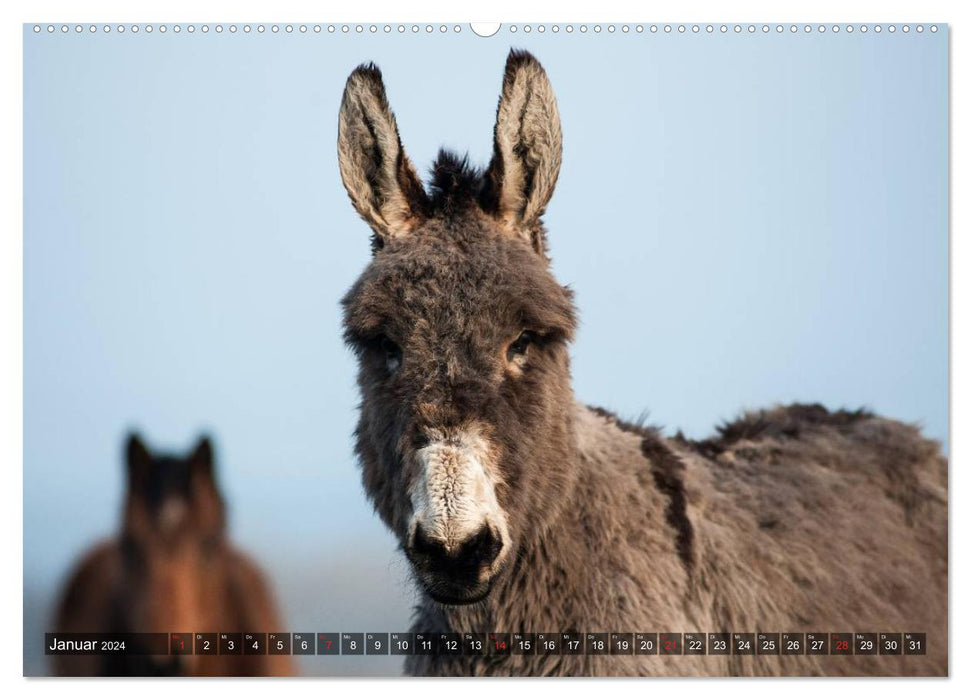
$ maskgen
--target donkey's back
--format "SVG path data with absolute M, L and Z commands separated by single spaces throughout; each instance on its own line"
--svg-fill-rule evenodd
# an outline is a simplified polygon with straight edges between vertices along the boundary
M 794 405 L 748 415 L 721 429 L 719 437 L 697 443 L 678 438 L 672 443 L 685 465 L 685 487 L 697 551 L 696 566 L 706 574 L 699 582 L 699 594 L 726 629 L 771 632 L 792 630 L 855 633 L 926 633 L 922 654 L 911 656 L 803 656 L 799 661 L 733 656 L 737 672 L 785 672 L 795 670 L 824 673 L 947 674 L 947 463 L 937 443 L 922 437 L 916 427 L 863 412 L 830 412 L 818 405 Z

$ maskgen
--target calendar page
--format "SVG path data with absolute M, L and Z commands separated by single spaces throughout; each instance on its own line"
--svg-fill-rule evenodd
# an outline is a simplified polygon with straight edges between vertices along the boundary
M 82 21 L 23 25 L 23 672 L 25 676 L 948 676 L 949 265 L 948 24 L 931 22 L 411 23 Z

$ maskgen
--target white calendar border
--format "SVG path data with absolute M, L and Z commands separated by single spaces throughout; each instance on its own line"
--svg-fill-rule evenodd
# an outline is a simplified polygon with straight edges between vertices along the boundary
M 0 459 L 6 473 L 2 521 L 7 557 L 19 556 L 19 576 L 8 568 L 2 582 L 3 606 L 0 621 L 9 638 L 3 660 L 3 683 L 14 698 L 25 694 L 60 698 L 67 692 L 151 699 L 178 693 L 212 693 L 221 690 L 211 681 L 190 681 L 177 685 L 128 680 L 108 681 L 23 680 L 21 655 L 14 648 L 22 637 L 22 361 L 22 70 L 23 22 L 86 22 L 259 21 L 268 19 L 343 22 L 467 22 L 471 20 L 601 22 L 741 22 L 745 21 L 853 23 L 870 22 L 950 23 L 951 57 L 951 124 L 970 124 L 968 65 L 970 27 L 960 0 L 886 1 L 858 6 L 842 0 L 821 0 L 786 4 L 765 0 L 705 1 L 653 4 L 611 0 L 582 3 L 570 0 L 542 4 L 516 0 L 484 0 L 478 8 L 451 0 L 354 2 L 340 6 L 302 0 L 244 0 L 201 3 L 197 0 L 133 3 L 122 0 L 52 0 L 41 4 L 7 0 L 0 9 L 4 19 L 0 41 L 3 105 L 2 192 L 4 224 L 0 243 Z M 679 695 L 744 693 L 749 697 L 817 698 L 819 694 L 861 692 L 860 683 L 878 683 L 882 698 L 906 697 L 931 692 L 936 697 L 968 697 L 970 670 L 963 662 L 971 650 L 969 619 L 970 602 L 956 595 L 950 600 L 951 681 L 889 680 L 764 681 L 604 680 L 559 680 L 553 692 L 566 697 L 589 697 L 603 692 L 625 696 L 664 693 Z M 951 235 L 951 357 L 971 357 L 968 241 L 965 197 L 971 154 L 965 132 L 956 128 L 952 136 L 951 230 L 965 235 Z M 229 681 L 234 698 L 264 697 L 267 692 L 384 694 L 395 698 L 457 692 L 464 698 L 495 698 L 497 694 L 550 692 L 523 679 L 509 683 L 446 681 L 447 686 L 421 680 L 401 682 L 386 680 L 341 680 L 342 688 L 314 688 L 299 680 L 300 687 L 282 688 L 272 681 Z M 950 418 L 951 463 L 963 467 L 951 470 L 951 581 L 968 581 L 968 508 L 961 507 L 968 494 L 965 464 L 969 434 L 960 429 L 969 425 L 969 367 L 955 363 L 952 369 L 952 395 Z M 963 551 L 953 546 L 955 540 L 962 543 Z

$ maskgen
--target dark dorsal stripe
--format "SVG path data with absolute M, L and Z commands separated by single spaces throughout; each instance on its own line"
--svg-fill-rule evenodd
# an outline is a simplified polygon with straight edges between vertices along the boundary
M 676 549 L 686 568 L 692 570 L 694 562 L 694 529 L 687 512 L 687 501 L 684 479 L 685 467 L 679 456 L 666 445 L 661 436 L 658 428 L 622 420 L 611 412 L 600 407 L 590 406 L 591 410 L 612 422 L 623 431 L 633 433 L 641 437 L 641 451 L 650 464 L 651 475 L 657 488 L 668 500 L 665 516 L 668 523 L 676 533 Z
M 652 476 L 658 489 L 669 499 L 666 515 L 666 520 L 676 533 L 676 544 L 678 553 L 687 568 L 692 569 L 694 561 L 694 529 L 687 512 L 687 500 L 684 482 L 685 467 L 681 459 L 662 442 L 656 434 L 643 437 L 641 445 L 642 453 L 650 462 Z

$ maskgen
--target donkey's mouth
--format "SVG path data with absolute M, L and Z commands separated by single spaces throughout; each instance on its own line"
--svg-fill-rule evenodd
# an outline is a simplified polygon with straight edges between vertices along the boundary
M 491 591 L 498 572 L 488 572 L 481 569 L 460 571 L 455 569 L 442 569 L 424 566 L 412 558 L 412 567 L 417 581 L 421 589 L 436 602 L 443 605 L 470 605 L 481 601 L 487 597 Z
M 470 586 L 448 581 L 429 579 L 425 576 L 419 575 L 419 579 L 424 590 L 434 601 L 442 605 L 456 606 L 471 605 L 482 601 L 488 596 L 492 588 L 492 579 Z
M 505 567 L 503 562 L 496 566 L 488 567 L 432 566 L 421 557 L 409 552 L 408 554 L 415 577 L 421 589 L 433 600 L 439 604 L 457 606 L 475 604 L 487 598 Z

